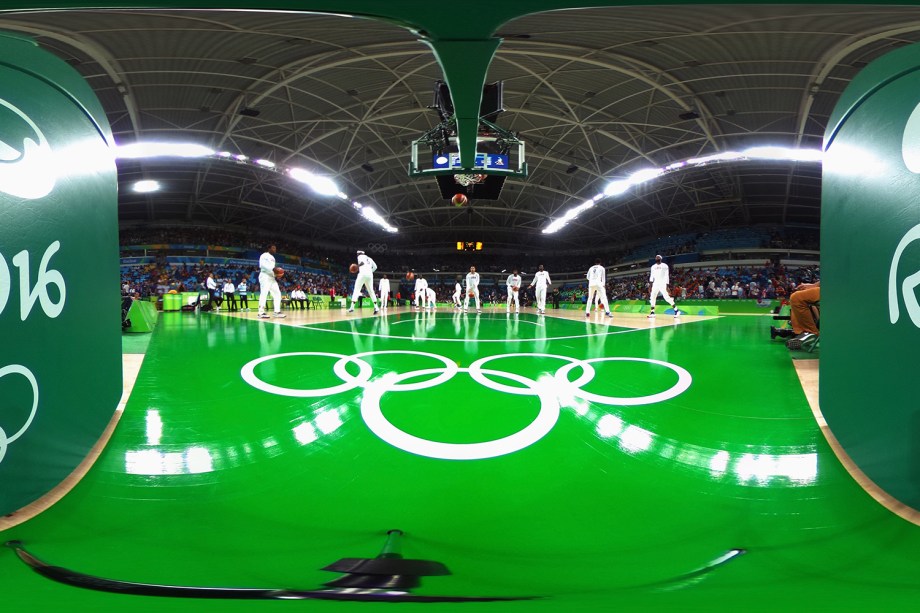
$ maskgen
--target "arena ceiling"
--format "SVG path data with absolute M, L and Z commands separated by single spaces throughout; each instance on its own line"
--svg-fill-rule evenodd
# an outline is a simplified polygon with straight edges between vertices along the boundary
M 495 34 L 503 40 L 490 66 L 487 82 L 504 81 L 504 111 L 495 122 L 525 140 L 530 174 L 526 179 L 507 179 L 500 198 L 457 209 L 441 196 L 434 179 L 408 178 L 409 144 L 440 121 L 432 105 L 434 82 L 444 76 L 433 52 L 408 30 L 384 21 L 302 13 L 196 10 L 59 10 L 0 13 L 0 29 L 27 35 L 81 72 L 100 98 L 119 144 L 143 141 L 189 142 L 328 175 L 350 199 L 319 197 L 284 174 L 250 164 L 219 159 L 119 161 L 121 225 L 176 224 L 240 227 L 345 244 L 384 240 L 395 246 L 444 245 L 458 239 L 557 249 L 594 249 L 677 233 L 756 224 L 818 225 L 820 217 L 820 166 L 814 163 L 754 162 L 722 163 L 671 173 L 622 195 L 605 199 L 555 235 L 541 231 L 569 208 L 603 191 L 606 183 L 647 167 L 661 167 L 685 159 L 753 146 L 820 147 L 828 117 L 846 84 L 869 62 L 895 48 L 920 40 L 920 8 L 911 6 L 807 5 L 697 5 L 566 10 L 529 15 L 506 24 Z M 374 205 L 399 232 L 389 235 L 359 215 L 350 200 Z M 158 179 L 165 188 L 153 194 L 134 194 L 129 187 L 139 179 Z M 445 20 L 465 11 L 455 7 Z

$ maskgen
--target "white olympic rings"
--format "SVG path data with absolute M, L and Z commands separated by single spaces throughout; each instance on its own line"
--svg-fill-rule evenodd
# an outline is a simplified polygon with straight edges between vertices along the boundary
M 588 401 L 602 404 L 624 406 L 633 406 L 658 403 L 673 398 L 687 390 L 692 382 L 692 377 L 686 369 L 667 362 L 652 359 L 632 357 L 601 357 L 583 360 L 562 367 L 555 375 L 557 382 L 561 385 L 567 384 L 574 389 L 574 395 Z M 669 389 L 655 394 L 637 397 L 614 397 L 599 395 L 582 390 L 581 386 L 592 380 L 594 376 L 594 371 L 588 364 L 605 361 L 630 361 L 643 362 L 663 366 L 672 370 L 678 375 L 678 381 Z M 585 370 L 584 374 L 573 382 L 568 381 L 567 374 L 576 366 L 581 366 Z
M 435 373 L 439 369 L 428 369 L 395 375 L 386 375 L 366 388 L 361 405 L 362 417 L 369 428 L 380 438 L 393 446 L 415 454 L 439 459 L 456 460 L 469 460 L 490 458 L 508 454 L 525 448 L 538 441 L 551 431 L 559 416 L 559 404 L 554 395 L 545 386 L 541 388 L 537 382 L 517 374 L 504 372 L 498 374 L 526 385 L 539 396 L 541 403 L 540 413 L 529 425 L 514 434 L 495 440 L 477 443 L 448 443 L 432 441 L 413 436 L 399 429 L 386 419 L 381 410 L 380 401 L 383 394 L 403 379 Z
M 321 397 L 361 388 L 365 390 L 360 405 L 361 415 L 369 429 L 382 440 L 393 446 L 413 454 L 440 459 L 461 460 L 485 459 L 516 452 L 537 442 L 552 430 L 560 416 L 560 398 L 578 398 L 599 404 L 625 406 L 634 406 L 662 402 L 685 392 L 693 381 L 690 373 L 681 367 L 659 360 L 625 357 L 605 357 L 586 359 L 543 353 L 513 353 L 482 357 L 463 369 L 449 358 L 433 353 L 408 350 L 383 350 L 364 352 L 352 355 L 326 352 L 298 352 L 269 355 L 250 361 L 241 370 L 241 376 L 248 384 L 262 391 L 278 395 L 298 397 Z M 448 443 L 432 441 L 412 435 L 396 427 L 382 414 L 381 401 L 384 393 L 414 391 L 431 388 L 451 379 L 459 373 L 468 373 L 472 379 L 485 387 L 507 394 L 533 396 L 540 398 L 540 411 L 532 422 L 516 433 L 494 440 L 476 443 Z M 592 364 L 607 361 L 631 361 L 648 363 L 669 368 L 677 374 L 678 382 L 668 389 L 654 394 L 636 397 L 611 397 L 585 391 L 580 388 L 595 378 L 596 372 Z M 254 374 L 258 365 L 275 359 L 294 356 L 338 357 L 331 370 L 343 383 L 333 386 L 314 389 L 294 389 L 267 383 Z M 484 368 L 489 362 L 500 359 L 530 357 L 557 359 L 569 362 L 554 373 L 535 380 L 516 373 Z M 442 367 L 413 370 L 403 373 L 389 373 L 374 379 L 372 366 L 362 358 L 389 354 L 416 355 L 442 361 Z M 580 367 L 583 373 L 574 381 L 567 380 L 570 370 Z M 495 381 L 496 376 L 524 386 L 509 385 Z M 351 362 L 358 367 L 357 376 L 348 372 L 347 367 Z M 432 376 L 421 381 L 403 382 Z
M 9 445 L 21 437 L 28 429 L 31 425 L 36 415 L 38 406 L 39 396 L 39 390 L 37 382 L 34 375 L 29 369 L 21 365 L 15 364 L 0 368 L 0 379 L 9 374 L 18 374 L 26 378 L 29 382 L 32 388 L 33 396 L 33 401 L 29 416 L 22 427 L 17 430 L 15 434 L 8 436 L 0 424 L 0 462 L 2 462 L 6 454 Z

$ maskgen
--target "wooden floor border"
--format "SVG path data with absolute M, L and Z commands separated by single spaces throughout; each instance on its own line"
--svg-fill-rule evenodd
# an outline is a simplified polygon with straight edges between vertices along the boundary
M 823 415 L 818 402 L 819 362 L 818 358 L 810 360 L 793 360 L 798 375 L 807 399 L 819 427 L 840 462 L 861 487 L 874 499 L 888 510 L 913 524 L 920 525 L 920 512 L 896 499 L 886 492 L 867 476 L 855 463 L 836 438 Z

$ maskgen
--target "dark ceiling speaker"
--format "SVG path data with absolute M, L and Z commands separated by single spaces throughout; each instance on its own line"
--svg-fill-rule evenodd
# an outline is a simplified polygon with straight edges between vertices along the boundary
M 682 120 L 692 120 L 700 118 L 699 114 L 691 110 L 680 114 L 677 116 Z
M 573 164 L 566 169 L 566 174 L 572 174 L 576 172 L 579 168 L 578 166 Z
M 250 117 L 257 117 L 260 113 L 260 111 L 256 109 L 248 107 L 245 107 L 239 111 L 239 115 Z
M 374 168 L 371 164 L 366 162 L 361 165 L 362 169 L 369 173 L 374 172 Z

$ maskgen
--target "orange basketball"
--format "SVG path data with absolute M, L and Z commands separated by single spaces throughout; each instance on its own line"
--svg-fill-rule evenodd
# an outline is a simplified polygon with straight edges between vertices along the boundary
M 475 293 L 472 291 L 471 290 L 468 294 L 469 297 L 471 298 L 475 297 Z
M 278 267 L 274 268 L 274 274 L 276 278 L 280 278 L 284 275 L 284 271 L 281 267 Z
M 352 273 L 357 273 L 359 269 L 359 267 L 357 263 L 352 263 L 349 267 L 349 271 Z
M 406 273 L 406 279 L 410 281 L 414 280 L 415 276 L 413 272 L 412 273 L 411 271 Z
M 466 205 L 468 203 L 468 199 L 466 195 L 461 193 L 452 196 L 451 203 L 458 207 Z

